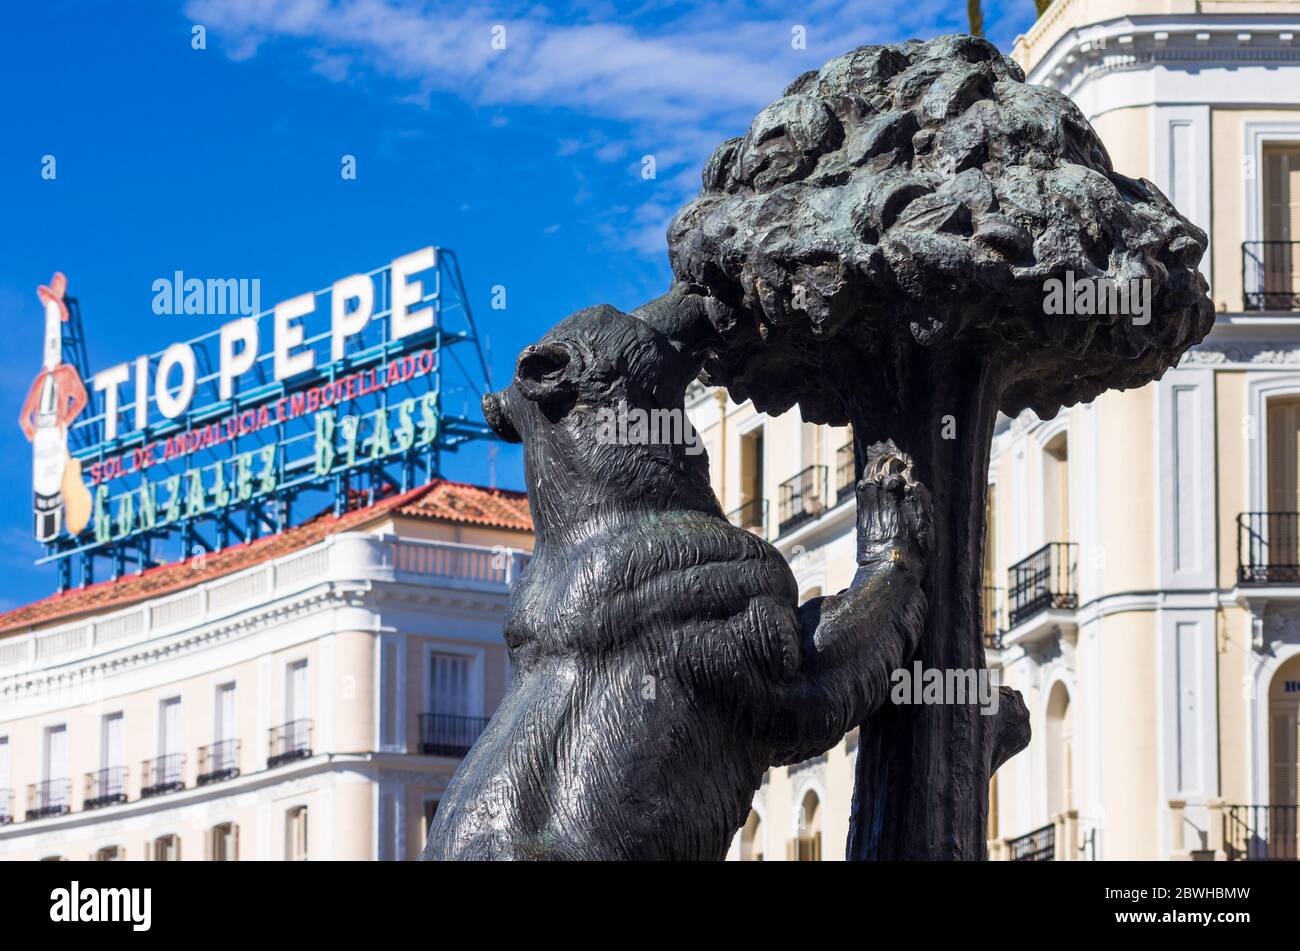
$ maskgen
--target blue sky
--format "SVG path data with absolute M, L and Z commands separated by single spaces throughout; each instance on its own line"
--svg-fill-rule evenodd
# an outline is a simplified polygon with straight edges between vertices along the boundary
M 0 610 L 53 592 L 53 572 L 32 565 L 41 552 L 31 535 L 30 447 L 16 424 L 17 411 L 40 363 L 42 314 L 34 288 L 62 269 L 82 304 L 92 366 L 98 369 L 213 329 L 223 318 L 154 315 L 152 282 L 182 269 L 187 276 L 260 278 L 264 307 L 431 243 L 456 249 L 498 385 L 508 380 L 516 352 L 567 313 L 603 301 L 627 310 L 665 290 L 669 279 L 664 232 L 668 217 L 697 190 L 699 170 L 714 145 L 735 134 L 794 77 L 855 46 L 965 30 L 963 0 L 860 0 L 856 3 L 583 3 L 559 6 L 353 0 L 152 0 L 107 2 L 46 0 L 9 9 L 0 43 L 0 130 L 0 316 L 8 332 L 0 372 L 0 404 L 12 407 L 12 423 L 0 426 L 0 462 L 9 476 L 0 489 Z M 985 0 L 986 33 L 1005 50 L 1034 19 L 1032 0 Z M 447 457 L 447 476 L 478 482 L 489 480 L 482 450 Z M 495 459 L 497 484 L 522 488 L 519 452 L 504 446 Z M 506 310 L 489 308 L 492 286 L 506 287 Z M 344 154 L 356 156 L 356 180 L 339 175 Z M 42 180 L 41 159 L 55 156 L 57 179 Z M 195 24 L 206 29 L 206 50 L 191 48 Z M 655 157 L 655 179 L 640 175 L 644 155 Z M 505 27 L 505 50 L 492 49 L 492 30 Z M 795 26 L 805 28 L 806 49 L 792 48 Z

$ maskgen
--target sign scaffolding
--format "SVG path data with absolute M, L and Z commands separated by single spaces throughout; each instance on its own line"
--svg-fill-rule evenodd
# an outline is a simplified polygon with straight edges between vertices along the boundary
M 429 246 L 364 274 L 355 274 L 164 350 L 90 374 L 79 305 L 65 294 L 62 274 L 39 292 L 46 307 L 46 359 L 23 409 L 22 426 L 33 444 L 36 535 L 47 547 L 38 564 L 56 564 L 59 591 L 174 560 L 198 557 L 284 529 L 329 511 L 335 512 L 425 483 L 441 473 L 442 454 L 472 440 L 494 438 L 482 419 L 470 414 L 492 384 L 454 251 Z M 462 413 L 445 413 L 444 397 L 463 391 Z

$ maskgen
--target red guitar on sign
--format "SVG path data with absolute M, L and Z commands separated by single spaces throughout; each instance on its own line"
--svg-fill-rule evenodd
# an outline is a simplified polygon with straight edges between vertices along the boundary
M 64 274 L 55 272 L 49 286 L 38 287 L 38 296 L 45 306 L 45 330 L 43 368 L 34 381 L 20 412 L 19 425 L 33 446 L 34 523 L 36 539 L 45 542 L 53 540 L 66 525 L 69 536 L 76 536 L 88 523 L 92 507 L 91 496 L 82 479 L 80 462 L 71 458 L 67 446 L 68 427 L 87 404 L 87 394 L 76 368 L 62 361 L 62 324 L 70 318 L 64 299 L 67 281 Z

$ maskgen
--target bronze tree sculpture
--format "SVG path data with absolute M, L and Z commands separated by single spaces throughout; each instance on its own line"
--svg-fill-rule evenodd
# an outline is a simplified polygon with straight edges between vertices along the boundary
M 995 415 L 1031 408 L 1044 418 L 1108 389 L 1140 386 L 1156 379 L 1211 328 L 1214 315 L 1198 265 L 1208 240 L 1151 183 L 1115 173 L 1103 144 L 1073 103 L 1052 89 L 1027 85 L 1019 67 L 989 43 L 971 36 L 946 36 L 931 41 L 859 48 L 798 79 L 755 118 L 746 135 L 721 144 L 705 167 L 700 196 L 677 213 L 668 233 L 674 276 L 708 301 L 707 314 L 716 334 L 702 377 L 772 414 L 798 406 L 807 421 L 852 426 L 859 468 L 871 443 L 890 437 L 913 460 L 917 477 L 933 493 L 936 542 L 922 586 L 930 606 L 917 655 L 929 668 L 983 669 L 981 568 L 987 471 Z M 1027 711 L 1018 696 L 1006 696 L 997 717 L 982 717 L 975 706 L 882 707 L 862 728 L 849 855 L 859 859 L 984 857 L 989 779 L 998 765 L 1028 742 Z M 1142 318 L 1118 313 L 1050 317 L 1043 306 L 1048 281 L 1071 279 L 1103 288 L 1145 281 L 1151 308 Z

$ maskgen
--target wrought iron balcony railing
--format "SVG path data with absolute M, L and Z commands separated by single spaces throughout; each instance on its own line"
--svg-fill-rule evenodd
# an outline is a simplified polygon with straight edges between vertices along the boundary
M 128 769 L 124 767 L 110 767 L 87 773 L 85 777 L 85 786 L 83 802 L 83 808 L 89 810 L 127 802 L 128 797 L 126 792 Z
M 5 825 L 13 822 L 13 793 L 11 789 L 0 789 L 0 825 Z
M 1223 834 L 1224 850 L 1229 860 L 1279 860 L 1296 861 L 1300 856 L 1298 846 L 1297 805 L 1231 805 L 1226 807 L 1223 820 Z
M 983 590 L 983 636 L 985 649 L 1002 649 L 1002 637 L 1006 628 L 1003 619 L 1003 607 L 1004 589 L 992 586 L 985 586 Z
M 161 755 L 155 758 L 143 761 L 141 773 L 141 798 L 148 798 L 181 790 L 185 788 L 184 778 L 185 754 L 175 753 Z
M 728 520 L 738 527 L 747 529 L 761 536 L 765 535 L 766 531 L 768 504 L 766 499 L 756 498 L 741 505 L 727 514 Z
M 1055 826 L 1050 824 L 1039 829 L 1007 841 L 1011 861 L 1055 861 Z
M 1249 512 L 1239 514 L 1237 538 L 1238 548 L 1238 582 L 1243 584 L 1260 583 L 1300 583 L 1300 512 Z
M 1070 609 L 1078 607 L 1076 581 L 1077 544 L 1064 542 L 1051 542 L 1010 568 L 1008 574 L 1008 627 L 1013 628 L 1035 614 L 1048 609 Z
M 420 714 L 420 747 L 422 754 L 461 757 L 467 754 L 488 723 L 488 718 L 429 713 Z
M 1249 241 L 1242 244 L 1243 309 L 1247 311 L 1300 311 L 1300 241 Z
M 27 788 L 27 807 L 25 815 L 28 821 L 67 814 L 71 811 L 71 781 L 67 779 L 52 779 L 37 783 L 29 784 Z
M 267 768 L 274 768 L 294 760 L 312 757 L 312 742 L 313 720 L 300 719 L 271 728 Z
M 827 508 L 827 467 L 822 465 L 811 465 L 778 486 L 779 516 L 778 534 L 784 534 L 801 525 L 818 517 Z
M 233 778 L 241 775 L 239 766 L 241 747 L 240 739 L 229 739 L 199 747 L 198 774 L 195 782 L 200 786 Z
M 854 444 L 849 442 L 839 448 L 836 453 L 836 504 L 841 503 L 854 496 L 856 490 Z

